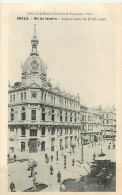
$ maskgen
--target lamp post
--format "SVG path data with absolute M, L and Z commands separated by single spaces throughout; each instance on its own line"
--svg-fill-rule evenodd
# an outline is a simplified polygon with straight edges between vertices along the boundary
M 81 135 L 81 164 L 84 164 L 84 160 L 83 151 L 83 135 Z

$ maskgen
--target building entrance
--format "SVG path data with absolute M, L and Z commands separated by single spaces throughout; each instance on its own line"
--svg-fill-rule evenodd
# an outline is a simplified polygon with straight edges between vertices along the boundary
M 30 139 L 29 146 L 29 153 L 36 153 L 37 151 L 37 139 L 35 138 L 36 139 L 32 138 L 34 139 Z
M 21 142 L 21 152 L 25 151 L 25 142 Z

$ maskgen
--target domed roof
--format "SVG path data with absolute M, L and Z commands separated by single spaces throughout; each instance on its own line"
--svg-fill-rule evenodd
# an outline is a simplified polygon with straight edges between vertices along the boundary
M 28 73 L 29 74 L 34 71 L 38 72 L 39 74 L 44 73 L 42 74 L 46 74 L 46 68 L 41 58 L 39 58 L 39 56 L 34 55 L 29 57 L 28 57 L 25 62 L 22 68 L 22 73 Z

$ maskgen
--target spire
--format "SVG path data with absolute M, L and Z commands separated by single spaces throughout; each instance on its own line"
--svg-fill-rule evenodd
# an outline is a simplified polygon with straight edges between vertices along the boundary
M 36 36 L 36 24 L 34 24 L 34 36 Z
M 31 40 L 32 47 L 32 51 L 30 55 L 32 55 L 30 56 L 34 55 L 38 56 L 39 55 L 37 51 L 37 46 L 39 42 L 36 34 L 36 24 L 34 24 L 34 34 Z

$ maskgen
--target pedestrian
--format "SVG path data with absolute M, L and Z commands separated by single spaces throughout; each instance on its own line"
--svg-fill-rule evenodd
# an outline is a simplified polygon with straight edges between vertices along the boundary
M 95 152 L 93 155 L 93 159 L 95 163 L 96 156 Z
M 72 162 L 72 166 L 74 166 L 75 160 L 73 158 Z
M 56 159 L 58 162 L 58 150 L 56 153 Z
M 61 180 L 61 175 L 60 171 L 58 171 L 57 176 L 58 181 L 60 184 Z
M 64 155 L 64 167 L 66 170 L 66 155 Z
M 47 156 L 46 161 L 47 165 L 49 162 L 49 157 Z
M 73 143 L 72 150 L 73 148 L 73 154 L 74 152 L 74 147 L 75 147 Z
M 16 161 L 16 155 L 14 153 L 14 161 Z
M 109 142 L 108 148 L 110 151 L 110 144 Z
M 16 192 L 15 188 L 15 184 L 12 182 L 11 181 L 10 186 L 11 192 Z
M 47 157 L 47 152 L 45 155 L 45 160 Z
M 51 164 L 50 167 L 50 174 L 53 175 L 53 168 Z
M 113 144 L 113 149 L 115 149 L 115 144 Z
M 31 174 L 30 177 L 34 176 L 33 175 L 33 167 L 34 169 L 33 165 L 30 170 L 31 170 Z
M 53 156 L 51 154 L 51 162 L 53 162 Z
M 10 154 L 8 152 L 7 158 L 8 156 L 8 161 L 10 158 Z
M 30 172 L 31 167 L 31 163 L 29 159 L 28 164 L 28 169 Z

